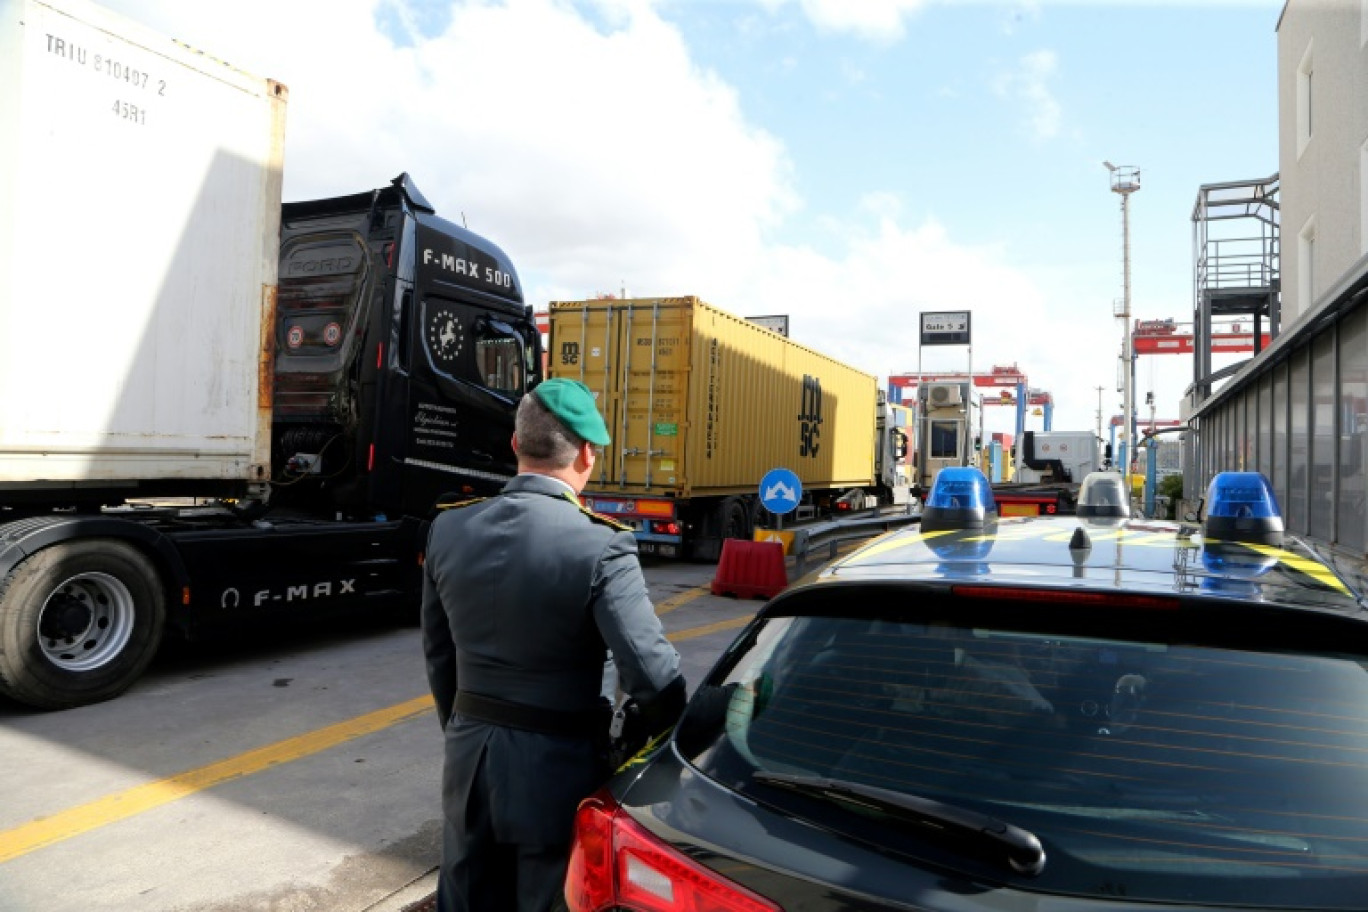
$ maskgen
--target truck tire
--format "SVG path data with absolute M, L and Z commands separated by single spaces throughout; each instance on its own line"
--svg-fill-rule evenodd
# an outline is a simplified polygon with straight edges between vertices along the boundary
M 0 693 L 39 709 L 64 709 L 110 699 L 122 693 L 142 674 L 160 646 L 166 611 L 164 590 L 155 567 L 145 556 L 128 544 L 110 538 L 59 542 L 23 560 L 0 584 Z
M 752 530 L 761 529 L 773 529 L 777 524 L 775 515 L 765 508 L 757 497 L 750 502 L 750 517 Z
M 752 538 L 751 516 L 745 501 L 738 497 L 728 497 L 723 503 L 720 509 L 720 518 L 721 538 L 725 540 L 731 538 L 748 540 Z

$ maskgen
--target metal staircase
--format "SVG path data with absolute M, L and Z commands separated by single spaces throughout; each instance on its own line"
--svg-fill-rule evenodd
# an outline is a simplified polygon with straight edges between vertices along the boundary
M 1236 372 L 1242 363 L 1212 371 L 1212 317 L 1247 316 L 1253 319 L 1254 356 L 1258 355 L 1264 333 L 1275 339 L 1280 326 L 1280 255 L 1279 176 L 1275 174 L 1267 179 L 1201 185 L 1192 215 L 1194 244 L 1194 378 L 1188 394 L 1194 407 L 1210 396 L 1214 383 Z

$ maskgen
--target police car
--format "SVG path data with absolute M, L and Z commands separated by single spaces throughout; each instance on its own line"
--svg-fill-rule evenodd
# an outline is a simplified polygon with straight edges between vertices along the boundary
M 976 470 L 942 470 L 924 508 L 922 527 L 885 535 L 768 602 L 701 684 L 672 736 L 629 763 L 579 810 L 565 897 L 571 910 L 863 910 L 1334 909 L 1368 909 L 1368 617 L 1361 595 L 1329 557 L 1284 534 L 1273 495 L 1262 475 L 1230 472 L 1211 482 L 1201 524 L 1133 519 L 1105 482 L 1077 516 L 997 518 L 989 485 Z

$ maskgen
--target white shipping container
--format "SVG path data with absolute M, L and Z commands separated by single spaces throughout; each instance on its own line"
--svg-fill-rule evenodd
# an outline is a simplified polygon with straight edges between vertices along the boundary
M 269 473 L 271 345 L 276 282 L 286 88 L 250 75 L 82 0 L 0 0 L 0 383 L 0 487 L 158 479 L 263 479 Z

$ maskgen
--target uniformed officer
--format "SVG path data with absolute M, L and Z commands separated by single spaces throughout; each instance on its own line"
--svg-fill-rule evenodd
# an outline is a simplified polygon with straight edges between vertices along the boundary
M 424 568 L 422 630 L 428 677 L 445 735 L 443 787 L 444 844 L 437 896 L 440 912 L 540 911 L 560 906 L 576 807 L 608 776 L 604 747 L 613 665 L 621 688 L 665 728 L 682 712 L 686 690 L 677 652 L 666 639 L 647 592 L 633 535 L 625 526 L 589 512 L 577 500 L 609 435 L 588 388 L 575 380 L 550 379 L 537 386 L 518 406 L 512 442 L 520 471 L 497 496 L 443 511 L 432 525 Z

